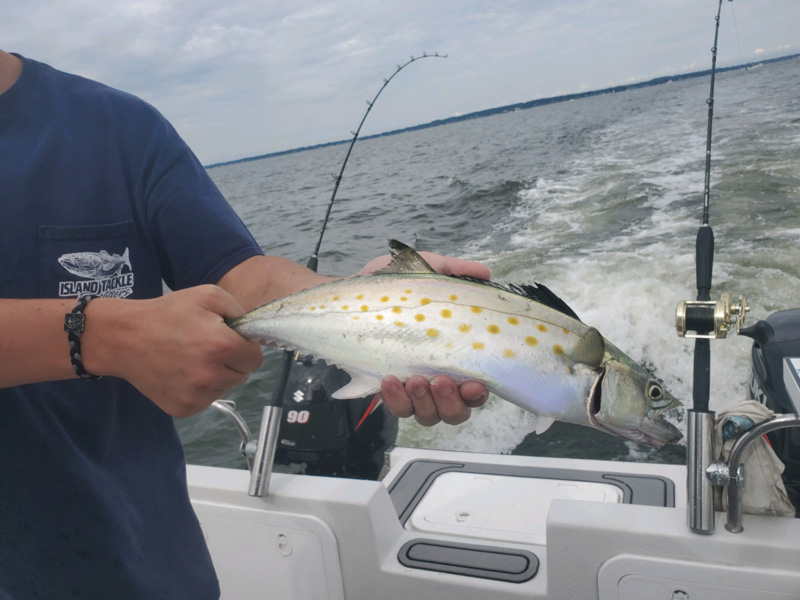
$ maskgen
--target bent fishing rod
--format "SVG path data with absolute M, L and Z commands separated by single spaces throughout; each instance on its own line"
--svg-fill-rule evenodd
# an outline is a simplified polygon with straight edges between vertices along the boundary
M 271 399 L 264 404 L 261 423 L 251 475 L 249 495 L 263 497 L 267 492 L 276 450 L 283 406 L 283 400 L 293 361 L 294 352 L 286 349 L 283 353 L 280 368 Z M 384 79 L 382 85 L 372 100 L 366 100 L 367 108 L 356 130 L 351 132 L 353 136 L 338 174 L 334 176 L 335 184 L 326 211 L 317 244 L 307 264 L 308 268 L 316 272 L 318 267 L 318 256 L 329 219 L 343 175 L 353 149 L 365 122 L 380 95 L 397 74 L 410 64 L 425 58 L 447 58 L 446 54 L 423 52 L 421 56 L 411 56 L 409 60 L 402 65 L 398 65 L 390 77 Z
M 680 301 L 676 314 L 676 324 L 679 336 L 695 338 L 693 381 L 693 407 L 687 411 L 687 524 L 694 533 L 709 534 L 714 532 L 713 488 L 705 473 L 712 461 L 712 436 L 715 424 L 715 413 L 709 410 L 710 392 L 710 339 L 725 338 L 735 319 L 738 330 L 743 324 L 747 308 L 743 297 L 739 298 L 738 304 L 732 304 L 729 294 L 722 294 L 720 301 L 711 301 L 710 296 L 712 281 L 714 246 L 714 235 L 710 224 L 711 168 L 711 156 L 714 95 L 719 27 L 723 0 L 719 0 L 715 23 L 714 43 L 711 49 L 712 61 L 709 96 L 707 100 L 708 110 L 702 219 L 696 240 L 696 269 L 697 301 Z

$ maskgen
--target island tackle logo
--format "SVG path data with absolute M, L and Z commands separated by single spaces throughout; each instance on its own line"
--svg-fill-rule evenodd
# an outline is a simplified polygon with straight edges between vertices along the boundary
M 71 297 L 89 294 L 96 297 L 125 298 L 133 294 L 134 276 L 129 257 L 129 251 L 127 247 L 122 256 L 115 254 L 110 254 L 104 250 L 97 252 L 81 252 L 62 255 L 58 260 L 62 267 L 72 274 L 85 279 L 85 281 L 60 281 L 59 286 L 59 297 Z M 122 274 L 123 268 L 127 266 L 127 272 Z

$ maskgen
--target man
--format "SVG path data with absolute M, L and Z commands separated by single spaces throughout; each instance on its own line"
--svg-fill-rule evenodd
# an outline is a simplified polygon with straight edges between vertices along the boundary
M 183 453 L 171 418 L 197 414 L 260 366 L 262 358 L 258 344 L 238 336 L 223 321 L 270 300 L 331 280 L 283 258 L 265 256 L 175 130 L 152 107 L 129 95 L 0 50 L 0 200 L 4 213 L 0 228 L 0 598 L 129 598 L 208 599 L 220 596 L 216 576 L 188 498 Z M 474 381 L 458 387 L 448 378 L 413 378 L 404 384 L 388 376 L 381 389 L 387 406 L 398 416 L 414 416 L 424 425 L 461 422 L 486 399 L 486 388 Z M 489 277 L 485 266 L 433 255 L 427 257 L 440 272 Z M 162 280 L 175 292 L 162 296 Z M 384 258 L 365 267 L 376 268 Z

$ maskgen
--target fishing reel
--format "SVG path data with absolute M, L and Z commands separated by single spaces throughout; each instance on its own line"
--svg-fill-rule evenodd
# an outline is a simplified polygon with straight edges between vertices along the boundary
M 737 304 L 732 304 L 730 294 L 723 293 L 718 301 L 680 301 L 677 306 L 676 315 L 676 327 L 679 337 L 710 339 L 725 339 L 735 320 L 737 334 L 744 324 L 746 314 L 749 310 L 744 297 L 740 295 Z

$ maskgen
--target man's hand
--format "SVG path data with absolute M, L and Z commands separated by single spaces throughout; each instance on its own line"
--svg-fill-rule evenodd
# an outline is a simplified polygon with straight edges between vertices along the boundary
M 432 378 L 430 382 L 420 376 L 409 377 L 404 386 L 396 376 L 388 376 L 383 379 L 381 386 L 381 393 L 385 404 L 392 414 L 398 417 L 409 417 L 413 415 L 421 425 L 432 426 L 441 421 L 453 425 L 459 424 L 469 419 L 471 408 L 481 406 L 486 402 L 488 395 L 486 388 L 480 383 L 475 381 L 464 382 L 459 388 L 451 378 L 441 375 Z
M 82 349 L 85 368 L 91 373 L 116 376 L 127 380 L 165 412 L 176 417 L 185 417 L 202 411 L 232 388 L 243 383 L 252 371 L 258 369 L 262 361 L 262 353 L 258 342 L 241 337 L 224 323 L 224 318 L 239 316 L 244 312 L 236 300 L 220 287 L 205 285 L 171 293 L 150 300 L 106 301 L 101 298 L 91 301 L 87 308 L 86 330 L 82 337 Z
M 484 385 L 476 381 L 468 381 L 459 386 L 449 377 L 439 375 L 432 378 L 430 382 L 421 376 L 415 376 L 408 379 L 404 385 L 395 376 L 386 376 L 382 382 L 381 391 L 384 402 L 391 413 L 398 417 L 409 417 L 413 415 L 419 423 L 425 426 L 432 426 L 441 421 L 453 425 L 466 421 L 471 413 L 471 408 L 482 406 L 488 398 L 488 393 Z M 464 275 L 488 280 L 490 276 L 489 268 L 482 264 L 453 257 L 446 257 L 426 252 L 420 252 L 422 256 L 434 270 L 445 275 Z M 369 274 L 389 264 L 391 257 L 387 255 L 372 260 L 358 273 L 361 275 Z
M 455 257 L 447 257 L 424 251 L 419 253 L 432 268 L 438 273 L 445 275 L 463 275 L 487 280 L 490 279 L 490 271 L 488 267 L 481 263 L 470 261 Z M 358 275 L 367 275 L 376 271 L 386 266 L 391 262 L 391 255 L 384 255 L 371 260 L 364 268 L 359 271 Z

